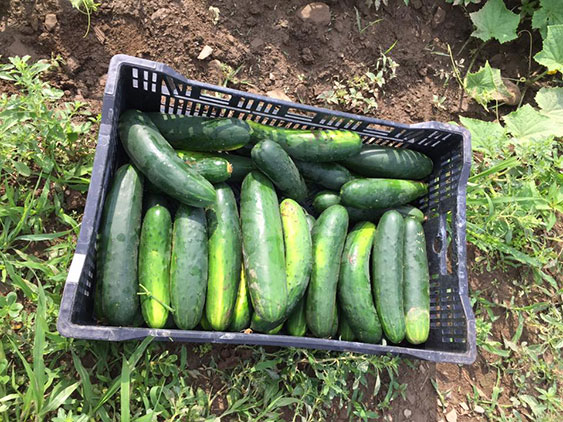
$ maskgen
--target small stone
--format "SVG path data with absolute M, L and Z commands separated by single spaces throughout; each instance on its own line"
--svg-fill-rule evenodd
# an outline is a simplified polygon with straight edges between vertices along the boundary
M 410 409 L 405 409 L 403 413 L 406 418 L 411 418 L 409 417 L 413 414 L 412 413 Z
M 447 422 L 457 422 L 457 413 L 455 409 L 453 409 L 446 414 L 446 418 Z
M 301 57 L 304 63 L 307 64 L 313 64 L 315 60 L 311 50 L 311 49 L 307 47 L 303 49 L 301 53 Z
M 252 49 L 257 50 L 261 48 L 264 44 L 264 40 L 260 38 L 255 38 L 251 41 L 250 45 Z
M 462 409 L 466 411 L 469 411 L 469 409 L 468 405 L 464 402 L 460 402 L 459 404 Z
M 479 414 L 483 414 L 485 413 L 485 409 L 482 407 L 478 405 L 477 404 L 474 408 L 474 411 Z
M 78 61 L 73 57 L 72 56 L 68 58 L 66 62 L 66 65 L 68 69 L 71 73 L 75 73 L 80 67 L 80 65 Z
M 213 52 L 213 48 L 207 45 L 205 45 L 199 54 L 197 58 L 199 60 L 204 60 L 210 56 L 211 56 L 212 52 Z
M 52 32 L 56 26 L 57 24 L 57 16 L 54 14 L 47 14 L 44 21 L 45 27 L 48 30 L 46 31 Z
M 320 25 L 329 25 L 331 18 L 331 14 L 329 6 L 327 4 L 320 2 L 315 2 L 306 5 L 298 11 L 297 16 L 305 22 L 309 22 Z
M 292 102 L 292 99 L 287 96 L 283 90 L 279 89 L 269 91 L 265 94 L 269 97 L 270 97 L 281 100 Z
M 439 26 L 444 22 L 446 17 L 446 13 L 445 10 L 440 7 L 438 7 L 433 17 L 432 22 L 432 27 L 435 29 Z

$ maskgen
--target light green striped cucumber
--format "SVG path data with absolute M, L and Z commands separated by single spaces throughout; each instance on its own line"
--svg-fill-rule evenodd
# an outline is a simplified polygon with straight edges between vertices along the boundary
M 213 329 L 217 331 L 224 331 L 229 327 L 237 296 L 241 270 L 242 246 L 239 218 L 235 197 L 230 187 L 224 183 L 216 185 L 217 198 L 215 204 L 208 209 L 207 215 L 209 238 L 209 269 L 206 308 L 207 319 Z
M 406 334 L 407 341 L 413 344 L 420 344 L 425 342 L 428 338 L 430 326 L 430 322 L 429 311 L 430 307 L 429 294 L 429 271 L 425 237 L 423 228 L 420 222 L 412 218 L 405 218 L 405 225 L 404 256 L 404 298 Z
M 287 308 L 287 285 L 285 271 L 285 261 L 282 226 L 277 196 L 271 181 L 264 175 L 258 171 L 251 171 L 242 183 L 240 203 L 244 250 L 244 261 L 249 290 L 254 310 L 263 320 L 270 322 L 277 321 L 285 317 Z
M 248 328 L 250 324 L 251 306 L 247 287 L 247 283 L 244 265 L 242 265 L 238 292 L 231 323 L 229 330 L 232 331 L 240 331 Z
M 189 330 L 195 328 L 200 320 L 203 312 L 206 296 L 208 272 L 208 242 L 206 216 L 203 209 L 180 205 L 176 213 L 173 227 L 171 263 L 170 268 L 170 291 L 174 322 L 179 329 Z
M 340 193 L 341 200 L 344 205 L 362 209 L 383 208 L 393 208 L 397 206 L 406 204 L 424 195 L 428 192 L 428 188 L 425 183 L 407 180 L 389 179 L 354 179 L 342 186 Z
M 405 224 L 402 216 L 396 211 L 388 211 L 382 216 L 376 233 L 372 258 L 372 282 L 377 311 L 386 337 L 393 343 L 399 343 L 405 338 L 405 322 L 403 292 L 404 238 Z
M 137 294 L 138 254 L 143 191 L 143 177 L 131 164 L 126 164 L 116 171 L 111 187 L 105 200 L 100 228 L 97 258 L 97 272 L 95 305 L 97 317 L 101 319 L 106 319 L 110 324 L 125 326 L 133 324 L 139 312 L 139 298 Z
M 339 276 L 342 252 L 348 227 L 348 216 L 345 208 L 340 205 L 333 205 L 325 210 L 318 218 L 312 231 L 313 257 L 313 266 L 307 295 L 306 310 L 307 325 L 315 337 L 329 337 L 332 332 L 332 324 L 336 303 L 337 285 Z
M 172 225 L 170 213 L 166 208 L 158 205 L 148 209 L 143 220 L 139 250 L 139 291 L 141 299 L 141 307 L 144 319 L 148 326 L 152 328 L 163 328 L 166 324 L 170 308 L 170 258 Z
M 313 201 L 313 208 L 317 214 L 321 214 L 324 210 L 333 205 L 340 204 L 340 197 L 338 193 L 326 190 L 319 192 L 315 195 Z
M 368 343 L 378 343 L 381 339 L 382 331 L 377 312 L 373 301 L 369 270 L 370 256 L 376 230 L 374 224 L 370 222 L 361 222 L 356 225 L 348 235 L 342 256 L 342 263 L 338 288 L 338 300 L 342 311 L 348 323 L 359 340 Z

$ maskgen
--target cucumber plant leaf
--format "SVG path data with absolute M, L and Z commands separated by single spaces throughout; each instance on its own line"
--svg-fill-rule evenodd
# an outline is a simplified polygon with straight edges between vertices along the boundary
M 472 36 L 480 39 L 484 42 L 494 38 L 498 40 L 501 44 L 513 40 L 517 38 L 517 30 L 520 20 L 520 16 L 507 9 L 503 0 L 488 0 L 486 4 L 478 11 L 470 14 L 471 19 L 476 28 Z
M 543 49 L 534 56 L 534 59 L 540 64 L 546 67 L 550 72 L 557 71 L 563 73 L 563 24 L 559 25 L 551 25 L 547 27 L 547 36 L 543 41 Z
M 505 116 L 504 117 L 505 125 L 508 132 L 519 141 L 537 141 L 548 138 L 552 136 L 563 136 L 563 124 L 555 122 L 547 116 L 542 114 L 527 103 L 517 110 Z
M 538 92 L 535 97 L 536 102 L 540 109 L 540 113 L 548 117 L 558 124 L 563 125 L 563 87 L 555 87 L 549 88 L 543 87 Z
M 497 122 L 492 122 L 460 116 L 460 123 L 469 130 L 471 134 L 471 142 L 473 151 L 488 152 L 494 149 L 497 144 L 502 143 L 506 140 L 506 130 Z
M 563 1 L 559 0 L 540 0 L 540 8 L 535 11 L 532 18 L 532 28 L 539 30 L 543 38 L 545 39 L 547 35 L 547 29 L 548 25 L 554 25 L 563 24 Z
M 488 61 L 478 71 L 473 73 L 469 73 L 466 77 L 464 84 L 465 91 L 474 99 L 485 108 L 486 108 L 487 103 L 495 99 L 510 96 L 509 92 L 502 80 L 501 71 L 498 69 L 491 67 Z

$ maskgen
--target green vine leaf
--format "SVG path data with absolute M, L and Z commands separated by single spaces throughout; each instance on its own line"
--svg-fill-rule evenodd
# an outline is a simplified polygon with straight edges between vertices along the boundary
M 478 11 L 470 14 L 471 19 L 476 28 L 472 36 L 480 39 L 484 42 L 494 38 L 498 40 L 501 44 L 513 40 L 517 38 L 517 30 L 520 20 L 520 16 L 508 10 L 502 0 L 490 0 Z
M 497 122 L 492 122 L 460 116 L 460 123 L 471 132 L 471 138 L 472 150 L 477 151 L 486 152 L 493 146 L 506 139 L 506 130 Z
M 539 90 L 535 97 L 536 102 L 540 109 L 541 114 L 548 117 L 558 124 L 563 126 L 563 87 L 546 88 L 544 87 Z
M 554 136 L 563 136 L 563 124 L 558 124 L 547 116 L 542 114 L 527 103 L 517 110 L 509 114 L 504 117 L 505 125 L 508 132 L 519 141 L 539 141 Z
M 543 42 L 543 49 L 534 56 L 534 59 L 540 64 L 547 67 L 548 71 L 553 72 L 558 71 L 563 73 L 563 25 L 551 25 L 547 27 L 547 36 Z
M 532 20 L 532 28 L 539 29 L 543 39 L 545 39 L 547 35 L 547 29 L 548 25 L 552 25 L 563 24 L 563 1 L 559 0 L 540 0 L 540 8 L 535 11 Z
M 486 108 L 487 103 L 495 99 L 505 98 L 511 95 L 503 82 L 501 76 L 501 70 L 491 67 L 488 61 L 477 72 L 468 74 L 464 82 L 466 92 L 474 99 L 485 108 Z

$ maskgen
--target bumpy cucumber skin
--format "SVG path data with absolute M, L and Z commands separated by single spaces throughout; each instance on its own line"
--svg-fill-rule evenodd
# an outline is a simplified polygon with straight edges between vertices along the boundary
M 229 330 L 232 331 L 240 331 L 249 327 L 251 314 L 251 306 L 250 302 L 244 265 L 241 265 L 241 273 L 238 291 L 234 309 L 233 316 Z
M 249 290 L 255 312 L 264 320 L 270 322 L 277 321 L 285 317 L 287 308 L 287 287 L 285 271 L 285 261 L 282 225 L 277 196 L 274 188 L 268 177 L 257 171 L 251 171 L 242 183 L 240 203 L 244 250 L 244 260 Z
M 345 208 L 339 205 L 333 205 L 325 210 L 318 218 L 312 231 L 313 257 L 313 266 L 307 295 L 306 312 L 307 325 L 315 337 L 329 337 L 332 332 L 332 322 L 336 304 L 337 285 L 338 281 L 341 261 L 340 261 L 348 227 L 348 216 Z
M 277 143 L 292 157 L 303 161 L 316 162 L 339 161 L 355 155 L 360 152 L 362 143 L 359 135 L 354 132 L 342 130 L 305 130 L 287 129 L 263 125 L 259 123 L 248 121 L 251 128 L 251 142 L 256 143 L 265 139 L 269 139 Z
M 377 208 L 375 209 L 391 208 L 408 203 L 424 195 L 428 192 L 428 188 L 425 183 L 407 180 L 389 179 L 354 179 L 342 186 L 340 193 L 342 204 L 353 207 L 364 209 Z
M 340 315 L 339 324 L 339 338 L 343 341 L 355 341 L 356 339 L 355 335 L 346 318 L 343 312 L 341 311 Z
M 405 218 L 405 225 L 404 254 L 404 306 L 406 333 L 406 337 L 407 341 L 413 344 L 420 344 L 425 342 L 428 338 L 430 327 L 430 320 L 429 313 L 430 309 L 429 290 L 429 271 L 425 237 L 423 228 L 420 222 L 412 218 Z
M 183 160 L 185 164 L 192 168 L 206 179 L 212 183 L 217 183 L 225 181 L 229 179 L 233 171 L 233 167 L 226 158 L 209 156 L 205 153 L 181 150 L 182 151 L 177 151 L 178 156 Z
M 188 330 L 195 328 L 201 319 L 205 303 L 208 273 L 208 242 L 206 216 L 203 209 L 180 205 L 175 216 L 172 237 L 172 248 L 170 270 L 170 292 L 174 321 L 178 328 Z
M 431 174 L 433 167 L 433 162 L 429 157 L 419 152 L 403 148 L 397 148 L 374 145 L 363 145 L 361 151 L 356 155 L 344 161 L 343 164 L 351 170 L 365 177 L 407 179 L 417 180 L 422 179 Z
M 296 165 L 303 177 L 316 183 L 325 188 L 335 190 L 339 190 L 342 185 L 352 179 L 350 172 L 346 168 L 339 164 L 330 162 L 321 163 L 317 163 L 295 160 Z
M 370 343 L 376 343 L 381 340 L 382 330 L 374 303 L 370 278 L 370 257 L 376 229 L 374 224 L 370 222 L 361 222 L 356 225 L 348 235 L 342 256 L 342 263 L 338 288 L 338 300 L 342 311 L 346 319 L 359 341 Z
M 149 118 L 143 113 L 137 110 L 129 110 L 121 115 L 119 125 L 120 138 L 125 150 L 133 163 L 159 190 L 185 204 L 197 207 L 205 207 L 211 205 L 215 199 L 215 191 L 212 185 L 202 176 L 189 167 L 180 159 Z
M 330 191 L 325 190 L 320 192 L 316 194 L 313 200 L 313 207 L 316 213 L 321 214 L 324 210 L 333 205 L 340 204 L 340 197 L 338 193 Z
M 150 117 L 162 134 L 174 148 L 191 150 L 192 151 L 224 151 L 237 149 L 247 144 L 250 139 L 250 128 L 246 122 L 235 118 L 227 118 L 215 119 L 198 116 L 185 116 L 160 113 L 147 113 Z
M 406 330 L 405 325 L 403 290 L 404 237 L 405 225 L 403 218 L 397 211 L 388 211 L 382 216 L 376 233 L 372 257 L 372 282 L 377 311 L 386 337 L 393 343 L 399 343 L 404 339 Z
M 298 201 L 303 201 L 307 195 L 307 188 L 305 182 L 294 163 L 286 152 L 275 142 L 269 140 L 265 140 L 255 145 L 251 153 L 254 164 L 266 175 L 283 194 Z
M 286 316 L 291 312 L 304 295 L 308 285 L 312 266 L 312 241 L 309 227 L 304 210 L 298 203 L 291 199 L 285 199 L 280 205 L 280 212 L 282 223 L 285 251 L 286 276 L 288 296 Z
M 208 209 L 207 216 L 209 239 L 209 268 L 206 307 L 206 313 L 207 319 L 213 329 L 217 331 L 224 331 L 229 327 L 237 296 L 241 270 L 242 250 L 241 232 L 236 200 L 232 190 L 228 185 L 223 183 L 216 185 L 217 197 L 215 204 Z
M 165 208 L 157 205 L 148 210 L 143 220 L 139 250 L 139 291 L 141 299 L 141 307 L 144 320 L 150 328 L 164 328 L 169 314 L 170 300 L 170 288 L 169 283 L 172 222 L 169 211 Z
M 286 330 L 290 335 L 295 336 L 301 337 L 305 335 L 307 330 L 306 320 L 305 313 L 305 297 L 303 297 L 297 304 L 296 306 L 290 314 L 286 322 Z
M 126 164 L 117 170 L 105 201 L 100 228 L 97 262 L 96 299 L 95 305 L 97 317 L 107 319 L 111 325 L 126 326 L 133 323 L 139 311 L 139 298 L 137 294 L 138 254 L 141 220 L 143 189 L 143 177 L 133 166 Z

